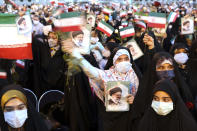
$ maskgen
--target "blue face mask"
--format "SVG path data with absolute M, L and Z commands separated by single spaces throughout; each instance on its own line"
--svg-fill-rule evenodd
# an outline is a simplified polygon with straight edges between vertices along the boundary
M 175 76 L 174 71 L 172 70 L 168 70 L 164 71 L 156 71 L 157 73 L 157 75 L 160 81 L 162 79 L 167 79 L 172 80 Z

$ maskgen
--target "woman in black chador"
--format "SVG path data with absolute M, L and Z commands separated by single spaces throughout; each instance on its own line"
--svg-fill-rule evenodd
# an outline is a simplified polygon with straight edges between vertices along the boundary
M 162 80 L 158 82 L 157 82 L 152 93 L 151 94 L 151 103 L 149 103 L 148 107 L 139 125 L 138 131 L 196 131 L 197 127 L 196 123 L 192 116 L 185 105 L 179 94 L 178 88 L 172 81 L 168 80 Z

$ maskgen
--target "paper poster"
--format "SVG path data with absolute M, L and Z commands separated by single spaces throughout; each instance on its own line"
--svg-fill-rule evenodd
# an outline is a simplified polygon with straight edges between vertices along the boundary
M 31 33 L 33 27 L 32 24 L 31 19 L 29 15 L 25 15 L 21 17 L 20 17 L 16 20 L 18 32 L 20 34 L 27 34 Z
M 155 36 L 163 37 L 166 33 L 166 28 L 152 28 L 153 33 L 154 31 Z M 167 27 L 167 26 L 166 25 L 166 27 Z
M 109 81 L 108 83 L 107 81 L 107 86 L 105 92 L 105 101 L 106 111 L 111 112 L 130 111 L 129 110 L 129 105 L 127 101 L 127 97 L 128 95 L 132 89 L 132 84 L 130 82 L 124 81 Z
M 91 24 L 91 27 L 94 27 L 95 26 L 95 22 L 96 18 L 94 15 L 88 15 L 87 18 L 87 22 L 90 26 Z
M 144 54 L 138 45 L 135 40 L 130 40 L 132 41 L 127 42 L 124 46 L 128 48 L 130 51 L 132 55 L 133 59 L 134 60 L 135 60 L 143 56 Z
M 194 17 L 189 17 L 187 18 L 181 18 L 181 34 L 184 34 L 182 35 L 187 34 L 193 34 L 194 32 Z

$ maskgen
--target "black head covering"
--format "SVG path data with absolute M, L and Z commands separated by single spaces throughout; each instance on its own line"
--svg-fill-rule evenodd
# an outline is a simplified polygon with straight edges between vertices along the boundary
M 187 53 L 189 49 L 188 48 L 187 44 L 185 43 L 176 43 L 171 47 L 170 52 L 173 57 L 174 55 L 174 51 L 177 49 L 186 49 Z
M 122 92 L 122 89 L 120 87 L 116 87 L 112 89 L 111 89 L 109 93 L 110 95 L 111 96 L 116 93 L 119 92 L 123 93 Z
M 142 81 L 139 86 L 138 91 L 135 98 L 133 106 L 134 108 L 133 112 L 132 119 L 134 119 L 141 116 L 147 108 L 149 104 L 150 104 L 152 100 L 151 98 L 152 92 L 154 88 L 155 83 L 159 80 L 157 75 L 156 72 L 156 64 L 159 60 L 163 59 L 170 59 L 173 61 L 174 71 L 175 76 L 173 80 L 177 86 L 179 92 L 184 102 L 192 102 L 193 100 L 191 93 L 188 86 L 185 82 L 183 78 L 180 74 L 176 63 L 173 59 L 173 58 L 169 53 L 165 52 L 160 52 L 155 54 L 152 61 L 147 70 L 142 79 Z
M 24 90 L 20 85 L 16 85 L 12 84 L 13 85 L 9 85 L 4 87 L 3 88 L 0 93 L 0 101 L 2 97 L 4 93 L 5 93 L 10 90 L 16 90 L 22 92 L 27 98 L 27 104 L 28 118 L 25 123 L 24 126 L 25 131 L 48 131 L 48 130 L 44 122 L 44 121 L 39 114 L 32 105 L 30 100 L 27 96 Z M 5 122 L 3 113 L 2 108 L 1 106 L 0 111 L 0 126 L 2 131 L 8 131 L 8 124 Z
M 193 42 L 189 52 L 189 58 L 187 68 L 188 68 L 189 84 L 190 84 L 193 95 L 195 95 L 196 97 L 197 93 L 197 87 L 196 89 L 197 85 L 197 80 L 196 82 L 197 78 L 197 40 Z
M 105 44 L 107 48 L 108 48 L 111 53 L 113 52 L 114 48 L 118 47 L 120 45 L 117 43 L 113 42 L 109 42 Z
M 195 131 L 197 128 L 197 126 L 192 116 L 185 105 L 180 96 L 176 86 L 172 81 L 168 80 L 160 80 L 155 86 L 153 91 L 151 95 L 151 99 L 153 99 L 153 96 L 155 92 L 159 91 L 163 91 L 169 94 L 169 95 L 172 99 L 174 107 L 174 110 L 165 116 L 161 116 L 159 115 L 152 109 L 151 104 L 151 102 L 148 106 L 148 108 L 145 114 L 140 122 L 138 131 Z

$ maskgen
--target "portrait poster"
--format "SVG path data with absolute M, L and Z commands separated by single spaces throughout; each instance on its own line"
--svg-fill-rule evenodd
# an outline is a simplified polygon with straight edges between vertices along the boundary
M 155 36 L 162 37 L 166 34 L 166 29 L 167 25 L 165 28 L 152 28 L 153 33 L 154 31 Z
M 135 60 L 143 56 L 144 54 L 134 39 L 133 39 L 129 41 L 123 46 L 126 47 L 130 50 L 131 54 L 132 54 L 133 60 Z
M 126 81 L 109 81 L 108 83 L 107 81 L 107 86 L 105 90 L 105 101 L 106 111 L 109 112 L 118 112 L 129 111 L 129 105 L 127 101 L 127 98 L 128 94 L 132 94 L 130 93 L 132 89 L 132 84 L 130 82 Z
M 30 16 L 29 15 L 25 15 L 23 16 L 18 18 L 16 21 L 17 26 L 18 34 L 23 35 L 27 34 L 31 34 L 33 26 L 32 27 L 32 22 Z
M 193 34 L 194 32 L 194 17 L 186 17 L 188 18 L 183 17 L 182 19 L 181 17 L 181 33 L 182 35 L 189 34 Z
M 93 15 L 87 15 L 87 22 L 90 26 L 91 24 L 91 27 L 94 27 L 95 25 L 96 17 Z

